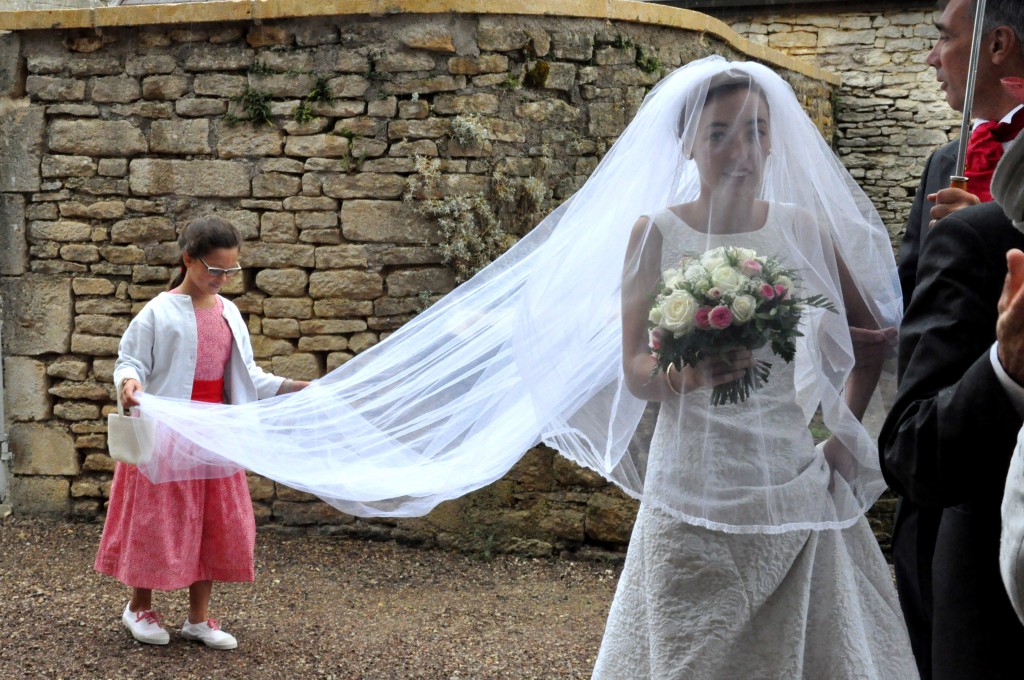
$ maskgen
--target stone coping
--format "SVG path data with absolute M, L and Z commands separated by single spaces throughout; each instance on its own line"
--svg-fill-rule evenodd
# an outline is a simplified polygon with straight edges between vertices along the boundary
M 85 9 L 0 11 L 0 30 L 17 31 L 115 27 L 206 22 L 249 21 L 343 15 L 435 14 L 446 13 L 594 18 L 664 26 L 714 35 L 752 59 L 800 73 L 811 78 L 837 85 L 841 82 L 840 76 L 742 37 L 725 23 L 702 13 L 652 3 L 627 0 L 545 0 L 525 3 L 512 0 L 218 0 L 198 3 L 104 7 Z

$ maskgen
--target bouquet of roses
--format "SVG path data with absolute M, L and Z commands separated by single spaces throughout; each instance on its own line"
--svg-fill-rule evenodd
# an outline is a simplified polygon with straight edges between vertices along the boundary
M 697 256 L 684 256 L 678 267 L 664 271 L 649 318 L 650 347 L 657 363 L 655 372 L 666 371 L 671 364 L 680 369 L 685 365 L 693 366 L 705 359 L 718 357 L 737 349 L 757 349 L 769 343 L 773 352 L 788 363 L 794 358 L 801 316 L 807 307 L 816 307 L 835 312 L 836 308 L 829 299 L 821 295 L 802 298 L 794 294 L 795 271 L 784 267 L 777 258 L 763 256 L 750 249 L 735 247 L 718 247 Z M 713 387 L 711 402 L 715 405 L 741 402 L 767 382 L 771 367 L 769 362 L 758 360 L 743 378 Z

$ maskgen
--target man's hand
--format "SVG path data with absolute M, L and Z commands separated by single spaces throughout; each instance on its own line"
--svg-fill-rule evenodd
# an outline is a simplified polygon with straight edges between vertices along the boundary
M 936 222 L 958 210 L 981 203 L 979 197 L 962 189 L 946 188 L 927 196 L 928 200 L 935 204 L 930 210 L 930 215 L 932 219 L 929 223 L 929 228 L 933 227 Z
M 873 330 L 849 326 L 855 361 L 858 365 L 886 359 L 895 347 L 898 336 L 897 328 L 889 327 L 878 330 Z
M 999 314 L 996 327 L 998 359 L 1003 368 L 1010 377 L 1019 384 L 1024 385 L 1024 252 L 1013 248 L 1007 254 L 1008 271 L 998 305 Z

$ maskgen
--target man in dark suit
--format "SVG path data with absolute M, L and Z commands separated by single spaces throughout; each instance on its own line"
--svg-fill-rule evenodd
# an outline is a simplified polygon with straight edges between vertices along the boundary
M 955 149 L 945 146 L 930 157 L 901 248 L 900 276 L 907 308 L 900 336 L 899 392 L 880 439 L 883 471 L 894 490 L 902 496 L 894 528 L 893 551 L 901 602 L 923 678 L 996 678 L 1008 652 L 1024 643 L 1024 634 L 1002 589 L 998 571 L 999 493 L 989 497 L 991 488 L 1001 488 L 1021 417 L 1011 405 L 987 351 L 995 340 L 996 305 L 1006 270 L 1005 251 L 1024 245 L 1024 240 L 994 203 L 981 204 L 978 195 L 945 187 L 953 170 Z M 997 121 L 1012 113 L 1019 103 L 999 86 L 1001 77 L 1024 74 L 1024 3 L 1011 0 L 989 0 L 974 111 L 981 118 Z M 940 38 L 929 58 L 953 108 L 962 108 L 973 15 L 971 0 L 950 0 L 939 21 Z M 971 456 L 988 456 L 978 465 Z M 936 204 L 925 214 L 926 200 Z

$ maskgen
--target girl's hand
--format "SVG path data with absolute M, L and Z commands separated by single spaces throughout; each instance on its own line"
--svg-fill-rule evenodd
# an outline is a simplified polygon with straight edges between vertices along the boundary
M 703 387 L 712 387 L 742 378 L 748 369 L 753 367 L 755 363 L 751 349 L 738 349 L 731 351 L 720 357 L 703 361 L 695 366 L 685 366 L 678 373 L 681 379 L 677 377 L 677 372 L 673 371 L 669 378 L 672 382 L 672 386 L 684 393 Z
M 282 383 L 277 393 L 278 395 L 290 393 L 304 389 L 312 383 L 309 381 L 290 379 L 285 379 Z
M 136 391 L 141 392 L 143 391 L 140 383 L 134 379 L 129 378 L 122 381 L 120 389 L 120 397 L 122 405 L 127 408 L 140 405 L 138 401 L 134 396 Z

